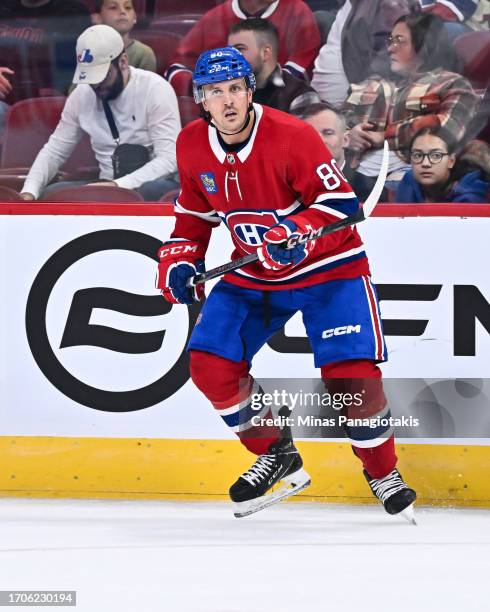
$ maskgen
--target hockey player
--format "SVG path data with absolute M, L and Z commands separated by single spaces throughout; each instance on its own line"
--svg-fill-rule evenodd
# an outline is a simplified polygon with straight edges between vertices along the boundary
M 213 228 L 223 221 L 229 230 L 235 247 L 232 259 L 257 251 L 260 261 L 228 274 L 216 284 L 206 301 L 188 345 L 192 379 L 248 450 L 258 456 L 255 462 L 229 489 L 236 516 L 245 516 L 308 487 L 310 480 L 287 428 L 264 427 L 256 417 L 269 415 L 267 405 L 257 410 L 250 400 L 260 391 L 250 374 L 252 359 L 267 340 L 300 310 L 313 351 L 315 363 L 331 391 L 353 391 L 361 383 L 366 392 L 361 413 L 348 416 L 389 416 L 377 363 L 387 359 L 377 300 L 364 247 L 356 229 L 349 228 L 288 250 L 283 247 L 288 237 L 327 225 L 354 213 L 360 204 L 316 130 L 288 114 L 252 103 L 255 81 L 251 66 L 235 48 L 227 47 L 201 53 L 193 74 L 194 96 L 207 117 L 191 123 L 180 133 L 177 143 L 177 157 L 182 189 L 175 203 L 176 224 L 169 240 L 160 248 L 157 286 L 170 303 L 190 304 L 203 298 L 203 285 L 189 287 L 189 280 L 204 269 L 204 258 Z M 376 428 L 352 427 L 346 431 L 372 490 L 391 515 L 405 510 L 415 501 L 415 492 L 406 486 L 397 470 L 393 433 L 389 426 Z M 323 333 L 344 325 L 355 325 L 356 333 L 340 335 Z M 270 489 L 281 480 L 283 486 L 271 493 Z

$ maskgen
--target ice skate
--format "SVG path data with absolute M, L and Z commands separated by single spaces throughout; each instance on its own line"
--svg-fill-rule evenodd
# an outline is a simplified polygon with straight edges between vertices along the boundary
M 270 446 L 267 453 L 259 456 L 252 467 L 238 478 L 236 482 L 231 486 L 229 493 L 234 505 L 234 515 L 238 518 L 246 516 L 259 511 L 303 490 L 310 485 L 311 481 L 309 474 L 303 468 L 303 461 L 291 438 L 283 438 Z M 281 482 L 281 486 L 273 492 L 268 492 L 275 484 Z
M 416 498 L 416 492 L 405 484 L 398 470 L 395 469 L 383 478 L 379 479 L 371 478 L 367 471 L 363 470 L 364 475 L 373 493 L 383 504 L 386 511 L 392 515 L 399 514 L 412 524 L 416 525 L 414 516 L 413 505 Z

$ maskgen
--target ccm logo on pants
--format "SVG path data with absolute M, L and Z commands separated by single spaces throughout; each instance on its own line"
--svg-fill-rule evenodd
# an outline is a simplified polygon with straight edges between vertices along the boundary
M 337 336 L 354 333 L 361 333 L 361 324 L 356 325 L 340 326 L 335 328 L 324 330 L 322 334 L 322 338 L 325 339 L 331 338 L 333 336 Z

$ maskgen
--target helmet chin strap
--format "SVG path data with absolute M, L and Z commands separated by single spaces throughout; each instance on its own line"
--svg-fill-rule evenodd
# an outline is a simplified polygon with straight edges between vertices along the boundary
M 254 109 L 251 102 L 247 110 L 247 115 L 246 119 L 244 123 L 240 129 L 234 132 L 229 133 L 219 130 L 217 126 L 211 121 L 211 116 L 209 112 L 207 114 L 207 121 L 215 130 L 221 134 L 226 135 L 235 135 L 239 134 L 245 130 L 249 126 L 251 118 L 251 113 Z

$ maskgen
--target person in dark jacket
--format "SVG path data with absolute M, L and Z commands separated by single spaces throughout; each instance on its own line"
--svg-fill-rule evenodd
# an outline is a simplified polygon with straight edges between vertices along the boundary
M 256 90 L 253 96 L 253 101 L 286 112 L 298 112 L 299 109 L 321 101 L 316 91 L 303 80 L 282 69 L 278 61 L 279 36 L 276 26 L 271 22 L 262 18 L 251 18 L 238 22 L 232 26 L 228 39 L 228 44 L 241 52 L 251 65 L 256 79 Z
M 454 147 L 439 129 L 425 128 L 415 136 L 410 147 L 411 170 L 407 172 L 397 188 L 396 202 L 416 203 L 467 202 L 482 203 L 487 201 L 490 190 L 490 147 L 482 141 L 471 141 L 457 158 Z

